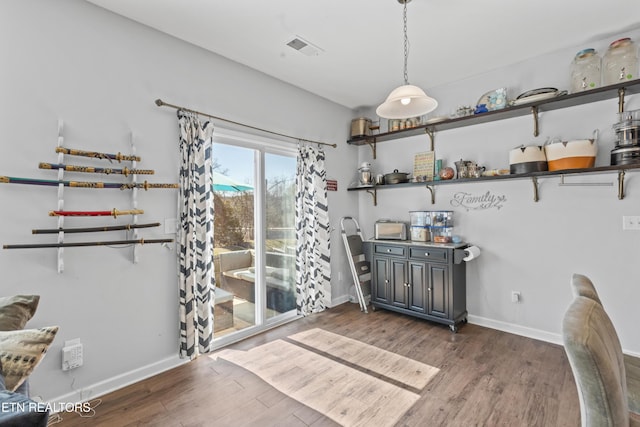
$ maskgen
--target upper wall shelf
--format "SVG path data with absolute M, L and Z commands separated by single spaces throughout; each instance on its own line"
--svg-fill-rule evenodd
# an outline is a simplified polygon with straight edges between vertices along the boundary
M 533 114 L 534 118 L 534 135 L 538 134 L 537 118 L 539 112 L 556 110 L 604 100 L 618 98 L 619 102 L 618 111 L 623 111 L 624 101 L 624 96 L 640 93 L 640 78 L 627 82 L 594 89 L 588 91 L 566 95 L 550 99 L 510 107 L 476 115 L 449 119 L 441 122 L 369 136 L 355 137 L 347 140 L 347 144 L 358 145 L 373 144 L 380 142 L 420 135 L 428 134 L 432 136 L 434 132 L 469 126 Z

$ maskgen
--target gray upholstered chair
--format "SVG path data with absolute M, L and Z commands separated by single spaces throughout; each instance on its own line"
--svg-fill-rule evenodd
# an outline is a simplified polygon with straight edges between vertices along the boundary
M 612 322 L 600 304 L 589 298 L 578 296 L 572 302 L 565 314 L 562 327 L 564 345 L 575 380 L 579 394 L 582 426 L 599 427 L 640 426 L 640 416 L 629 411 L 622 349 Z
M 601 301 L 593 283 L 587 276 L 580 274 L 574 273 L 571 280 L 571 285 L 574 297 L 583 296 L 591 299 L 597 302 L 602 305 Z
M 624 360 L 628 397 L 628 404 L 631 411 L 640 414 L 640 358 L 626 355 L 623 356 Z M 574 297 L 583 296 L 591 299 L 602 305 L 600 298 L 592 281 L 587 276 L 580 274 L 573 274 L 571 281 L 571 285 Z

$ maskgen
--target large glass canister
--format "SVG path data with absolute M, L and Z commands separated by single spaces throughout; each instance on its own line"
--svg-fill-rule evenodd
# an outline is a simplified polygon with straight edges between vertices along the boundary
M 630 38 L 622 38 L 611 43 L 604 56 L 602 65 L 603 73 L 603 85 L 610 85 L 619 83 L 638 78 L 639 67 L 637 47 Z
M 587 48 L 577 53 L 571 65 L 571 93 L 575 93 L 596 88 L 601 86 L 601 60 L 594 48 Z
M 410 226 L 427 226 L 431 225 L 431 211 L 410 211 Z
M 453 211 L 431 211 L 431 221 L 430 223 L 432 227 L 453 227 Z

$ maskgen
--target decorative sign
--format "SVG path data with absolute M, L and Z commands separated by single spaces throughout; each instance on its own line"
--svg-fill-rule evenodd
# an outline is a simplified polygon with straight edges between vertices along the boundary
M 487 192 L 481 195 L 475 195 L 465 192 L 461 192 L 455 193 L 453 197 L 450 201 L 450 204 L 455 207 L 464 207 L 467 211 L 472 210 L 482 210 L 494 208 L 499 209 L 503 206 L 503 203 L 507 200 L 505 195 L 500 195 L 492 194 L 489 190 Z
M 429 151 L 425 152 L 416 153 L 414 157 L 413 176 L 416 181 L 432 181 L 434 177 L 434 173 L 435 151 Z
M 327 191 L 337 191 L 338 187 L 338 183 L 337 180 L 333 180 L 327 179 L 326 183 L 327 187 Z

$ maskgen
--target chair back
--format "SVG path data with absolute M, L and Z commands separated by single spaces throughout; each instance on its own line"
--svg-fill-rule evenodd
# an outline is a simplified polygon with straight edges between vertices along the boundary
M 583 296 L 591 299 L 597 302 L 602 305 L 601 301 L 593 283 L 589 278 L 585 276 L 580 274 L 574 273 L 571 280 L 571 285 L 574 297 Z
M 609 317 L 599 303 L 586 297 L 578 296 L 573 301 L 565 313 L 562 329 L 564 345 L 577 387 L 580 400 L 582 426 L 615 427 L 629 425 L 629 413 L 623 353 L 616 331 Z

